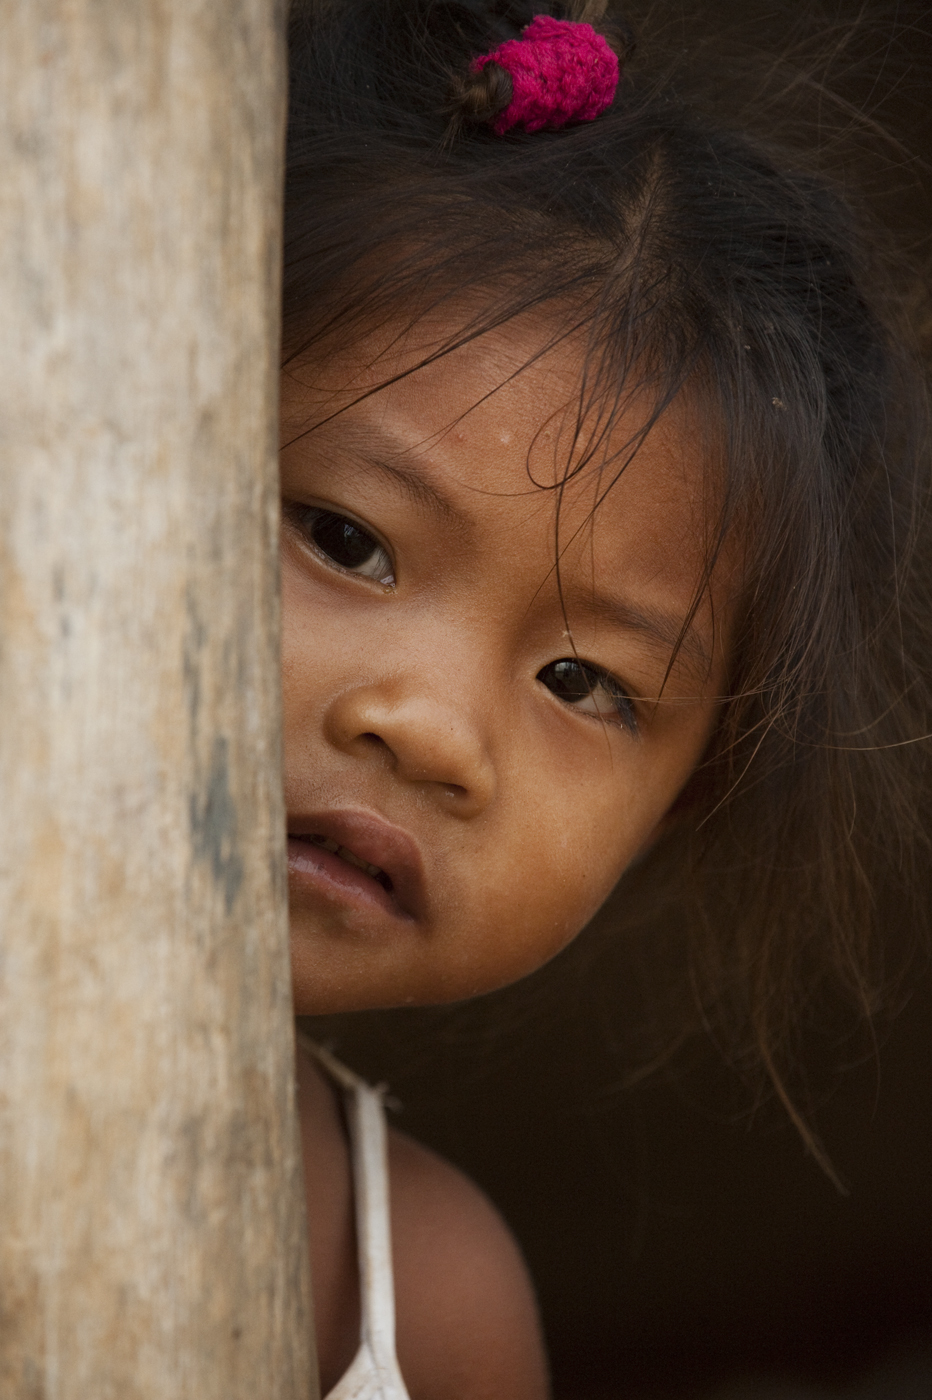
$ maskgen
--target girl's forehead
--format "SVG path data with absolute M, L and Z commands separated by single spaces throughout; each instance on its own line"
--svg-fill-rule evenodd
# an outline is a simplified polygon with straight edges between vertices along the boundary
M 690 398 L 682 394 L 647 428 L 652 410 L 645 394 L 630 393 L 607 434 L 579 409 L 585 349 L 569 340 L 557 344 L 548 328 L 527 324 L 500 328 L 424 363 L 430 342 L 375 344 L 296 371 L 284 390 L 285 438 L 311 424 L 306 437 L 334 473 L 350 472 L 357 508 L 378 527 L 385 481 L 398 484 L 455 530 L 493 574 L 514 575 L 514 597 L 533 596 L 553 578 L 555 558 L 560 559 L 560 582 L 573 626 L 599 592 L 607 596 L 606 617 L 618 599 L 630 613 L 662 618 L 672 646 L 699 599 L 698 623 L 732 594 L 728 571 L 716 568 L 712 589 L 706 588 L 706 567 L 718 521 L 717 496 L 701 415 Z
M 422 458 L 423 470 L 458 475 L 465 490 L 559 496 L 563 513 L 586 512 L 594 523 L 610 516 L 635 494 L 668 512 L 668 525 L 695 536 L 698 527 L 718 513 L 719 493 L 714 462 L 714 439 L 696 396 L 683 391 L 658 415 L 648 393 L 628 383 L 584 410 L 586 349 L 582 334 L 565 335 L 541 317 L 524 316 L 458 345 L 455 326 L 426 318 L 404 331 L 388 328 L 334 354 L 287 371 L 283 383 L 283 432 L 286 438 L 317 423 L 346 440 L 366 438 L 381 450 Z

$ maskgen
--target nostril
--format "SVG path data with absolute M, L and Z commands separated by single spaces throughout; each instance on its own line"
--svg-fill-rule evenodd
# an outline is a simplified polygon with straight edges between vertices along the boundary
M 493 770 L 479 734 L 468 715 L 461 716 L 419 694 L 401 696 L 372 694 L 365 686 L 340 698 L 327 715 L 327 735 L 335 747 L 376 770 L 390 773 L 397 782 L 418 787 L 426 797 L 429 792 L 446 807 L 450 814 L 464 819 L 487 806 L 495 786 Z

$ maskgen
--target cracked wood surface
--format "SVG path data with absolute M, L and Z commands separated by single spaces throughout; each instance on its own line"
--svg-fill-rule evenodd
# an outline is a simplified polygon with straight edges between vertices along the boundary
M 313 1366 L 305 1221 L 294 1100 L 279 756 L 276 447 L 281 162 L 284 118 L 284 3 L 273 0 L 0 0 L 0 305 L 0 984 L 0 1395 L 34 1400 L 311 1400 Z

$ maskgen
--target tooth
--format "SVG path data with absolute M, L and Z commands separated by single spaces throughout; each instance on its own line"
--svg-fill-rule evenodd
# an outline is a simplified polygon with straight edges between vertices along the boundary
M 356 868 L 359 868 L 372 877 L 379 877 L 382 873 L 380 867 L 366 862 L 358 857 L 346 847 L 338 846 L 337 851 L 341 858 Z
M 351 851 L 347 847 L 340 846 L 337 853 L 346 861 L 357 868 L 363 869 L 364 871 L 368 869 L 368 864 L 360 859 Z
M 382 870 L 377 866 L 362 860 L 346 847 L 340 845 L 334 840 L 318 834 L 314 834 L 308 839 L 320 848 L 332 853 L 336 853 L 349 864 L 364 871 L 372 877 L 377 878 L 383 874 Z

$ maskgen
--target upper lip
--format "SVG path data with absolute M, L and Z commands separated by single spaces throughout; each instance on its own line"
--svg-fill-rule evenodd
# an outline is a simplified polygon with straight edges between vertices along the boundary
M 324 836 L 351 850 L 358 858 L 380 868 L 391 880 L 393 896 L 404 914 L 416 918 L 422 917 L 425 909 L 426 893 L 423 862 L 418 844 L 408 832 L 388 822 L 377 814 L 359 809 L 333 809 L 288 817 L 288 834 L 293 837 Z

